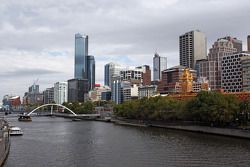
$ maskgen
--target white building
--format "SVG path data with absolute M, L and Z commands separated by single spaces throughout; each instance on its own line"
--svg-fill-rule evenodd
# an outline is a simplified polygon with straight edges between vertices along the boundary
M 66 82 L 56 82 L 54 85 L 54 99 L 55 103 L 60 104 L 65 103 L 63 102 L 67 102 L 68 98 L 68 83 Z
M 111 87 L 112 81 L 112 77 L 115 77 L 120 75 L 120 71 L 124 70 L 126 68 L 118 64 L 112 62 L 110 63 L 109 63 L 105 65 L 104 76 L 104 84 L 107 86 Z

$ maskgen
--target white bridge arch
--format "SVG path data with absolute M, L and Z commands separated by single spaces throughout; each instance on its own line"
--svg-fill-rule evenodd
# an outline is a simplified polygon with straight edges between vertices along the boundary
M 30 116 L 33 112 L 34 112 L 39 109 L 43 107 L 50 106 L 58 106 L 68 110 L 69 111 L 75 116 L 76 116 L 78 115 L 71 110 L 65 106 L 64 106 L 60 104 L 45 104 L 43 105 L 42 105 L 34 109 L 26 115 Z M 53 110 L 52 108 L 51 111 L 51 115 L 53 111 Z

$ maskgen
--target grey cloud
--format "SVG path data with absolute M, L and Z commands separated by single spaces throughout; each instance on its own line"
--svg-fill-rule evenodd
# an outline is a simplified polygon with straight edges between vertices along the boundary
M 61 73 L 61 72 L 49 70 L 43 69 L 16 69 L 14 70 L 2 72 L 0 74 L 0 78 L 17 78 L 28 77 L 32 76 L 37 77 L 43 75 L 62 74 Z

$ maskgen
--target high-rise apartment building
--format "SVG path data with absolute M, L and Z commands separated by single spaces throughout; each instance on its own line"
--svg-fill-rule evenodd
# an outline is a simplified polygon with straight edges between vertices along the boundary
M 87 76 L 88 81 L 89 89 L 90 90 L 94 89 L 95 85 L 95 60 L 94 56 L 92 56 L 88 55 L 87 58 L 87 64 L 86 68 L 87 66 L 86 70 Z
M 197 30 L 193 31 L 191 31 L 184 34 L 179 37 L 179 43 L 180 65 L 190 68 L 194 69 L 195 67 L 196 61 L 202 59 L 206 59 L 207 52 L 206 49 L 207 48 L 206 45 L 207 45 L 206 38 L 205 34 Z
M 120 76 L 120 71 L 124 70 L 126 68 L 118 64 L 114 63 L 110 62 L 112 63 L 109 63 L 105 65 L 104 74 L 104 84 L 107 86 L 111 87 L 112 81 L 112 77 Z
M 71 79 L 69 80 L 68 81 L 68 102 L 83 102 L 85 101 L 87 96 L 88 96 L 88 92 L 89 88 L 88 81 L 87 79 Z
M 88 49 L 88 36 L 85 36 L 79 33 L 78 33 L 76 34 L 75 35 L 75 65 L 74 78 L 77 79 L 83 79 L 87 77 L 86 68 L 87 64 L 86 59 L 87 61 Z
M 234 53 L 238 52 L 237 49 L 233 43 L 233 39 L 235 42 L 236 38 L 228 37 L 224 37 L 226 38 L 221 38 L 216 41 L 209 50 L 208 59 L 208 70 L 207 74 L 208 74 L 207 78 L 209 81 L 209 85 L 211 90 L 217 90 L 221 88 L 221 68 L 222 58 L 225 56 L 231 55 Z M 240 43 L 238 39 L 237 41 Z M 238 50 L 240 48 L 239 46 Z
M 250 56 L 250 53 L 242 52 L 238 53 L 224 56 L 222 60 L 222 75 L 221 80 L 222 88 L 223 88 L 225 92 L 241 92 L 243 91 L 242 66 L 242 57 Z M 243 67 L 246 68 L 247 66 L 247 64 L 243 64 Z
M 44 92 L 43 90 L 43 95 L 44 99 L 43 97 L 44 104 L 50 104 L 54 102 L 54 87 L 50 88 L 47 88 Z
M 56 82 L 54 85 L 54 102 L 57 104 L 61 104 L 68 101 L 68 83 L 66 82 Z
M 142 65 L 144 66 L 135 67 L 138 69 L 142 69 L 142 73 L 143 71 L 142 76 L 143 80 L 142 84 L 145 85 L 151 85 L 151 70 L 149 65 Z
M 160 54 L 156 53 L 155 54 L 153 60 L 153 79 L 154 81 L 158 81 L 162 79 L 161 72 L 166 69 L 167 69 L 167 57 L 162 57 L 158 55 Z

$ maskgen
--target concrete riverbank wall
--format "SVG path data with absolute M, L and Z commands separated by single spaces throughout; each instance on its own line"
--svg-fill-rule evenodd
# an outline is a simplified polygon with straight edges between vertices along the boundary
M 223 128 L 214 127 L 204 126 L 193 125 L 191 124 L 190 123 L 186 125 L 170 124 L 150 123 L 151 124 L 139 122 L 135 120 L 127 121 L 129 120 L 113 120 L 114 123 L 119 125 L 132 126 L 143 127 L 147 127 L 162 128 L 176 130 L 193 132 L 200 133 L 204 133 L 208 134 L 224 136 L 240 138 L 250 139 L 250 130 L 237 129 Z
M 6 121 L 1 120 L 0 123 L 0 167 L 2 167 L 4 164 L 8 156 L 10 149 L 10 142 L 9 129 L 8 125 Z

